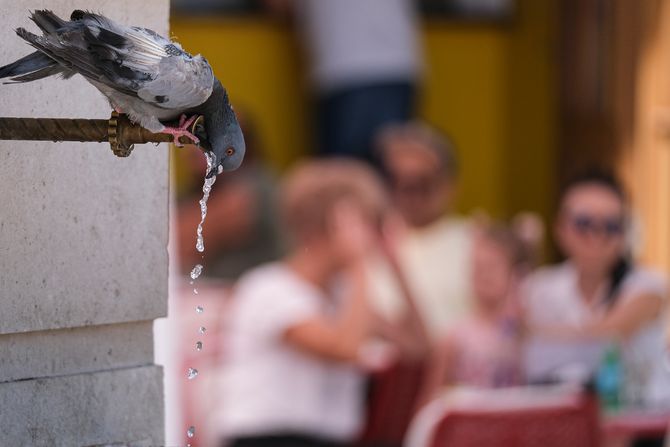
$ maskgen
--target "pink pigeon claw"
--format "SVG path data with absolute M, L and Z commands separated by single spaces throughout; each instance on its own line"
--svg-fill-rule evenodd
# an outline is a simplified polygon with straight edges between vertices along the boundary
M 187 119 L 186 115 L 182 114 L 180 118 L 178 127 L 165 127 L 161 133 L 169 134 L 173 136 L 173 142 L 177 147 L 181 147 L 185 146 L 179 141 L 180 136 L 185 136 L 193 141 L 194 145 L 199 143 L 199 139 L 188 130 L 188 129 L 196 119 L 198 115 L 194 115 Z

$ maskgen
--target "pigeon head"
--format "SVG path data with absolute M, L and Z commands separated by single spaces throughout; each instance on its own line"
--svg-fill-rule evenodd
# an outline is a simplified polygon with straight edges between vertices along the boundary
M 225 106 L 226 110 L 226 120 L 221 134 L 214 133 L 211 137 L 210 142 L 212 150 L 216 156 L 219 166 L 221 166 L 223 171 L 231 171 L 237 169 L 242 163 L 245 153 L 245 142 L 243 134 L 235 114 L 227 100 Z
M 212 94 L 204 106 L 205 123 L 208 143 L 208 149 L 213 158 L 212 168 L 207 173 L 207 179 L 217 174 L 221 171 L 233 171 L 240 166 L 244 158 L 246 148 L 243 134 L 238 121 L 230 103 L 226 91 L 217 80 Z

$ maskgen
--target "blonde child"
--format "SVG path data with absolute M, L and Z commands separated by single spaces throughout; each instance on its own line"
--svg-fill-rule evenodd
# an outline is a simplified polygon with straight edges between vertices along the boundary
M 517 298 L 520 280 L 529 267 L 531 251 L 526 243 L 509 228 L 499 224 L 482 224 L 475 232 L 472 257 L 472 285 L 474 302 L 472 314 L 452 327 L 438 343 L 427 382 L 426 398 L 430 397 L 436 390 L 445 385 L 463 385 L 488 388 L 518 385 L 521 380 L 520 347 L 520 315 L 518 311 Z

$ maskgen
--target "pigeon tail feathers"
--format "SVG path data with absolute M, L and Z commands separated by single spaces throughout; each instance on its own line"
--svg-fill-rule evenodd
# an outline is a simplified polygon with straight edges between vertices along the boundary
M 66 22 L 57 16 L 50 10 L 37 10 L 32 12 L 31 19 L 44 33 L 49 34 L 55 34 L 59 29 L 63 28 L 66 24 Z
M 11 78 L 12 82 L 8 81 L 4 83 L 23 82 L 27 82 L 53 75 L 64 71 L 54 60 L 38 51 L 30 54 L 14 62 L 0 68 L 0 79 L 5 78 Z

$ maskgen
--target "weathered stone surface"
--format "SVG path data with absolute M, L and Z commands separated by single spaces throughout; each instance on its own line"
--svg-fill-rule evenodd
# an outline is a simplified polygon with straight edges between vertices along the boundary
M 76 446 L 121 445 L 156 446 L 164 444 L 162 369 L 153 365 L 152 320 L 166 314 L 168 263 L 168 147 L 138 146 L 128 159 L 115 158 L 107 143 L 0 142 L 0 371 L 0 446 Z M 169 0 L 20 0 L 0 0 L 0 66 L 35 50 L 12 32 L 19 26 L 39 33 L 28 17 L 31 10 L 47 8 L 66 19 L 75 8 L 99 12 L 124 23 L 148 27 L 167 35 Z M 105 98 L 79 76 L 69 80 L 49 79 L 21 85 L 0 85 L 0 116 L 86 118 L 108 118 L 111 109 Z
M 116 368 L 148 365 L 153 363 L 152 321 L 143 322 L 97 326 L 49 331 L 0 335 L 0 382 L 56 376 Z
M 121 322 L 148 320 L 165 315 L 167 290 L 168 154 L 166 146 L 139 145 L 128 159 L 116 158 L 104 143 L 0 142 L 0 297 L 3 307 L 0 317 L 0 333 L 22 332 Z M 57 2 L 0 0 L 2 15 L 0 63 L 7 63 L 34 50 L 13 33 L 13 29 L 20 26 L 36 30 L 28 15 L 30 10 L 47 7 L 67 18 L 71 11 L 78 8 L 98 11 L 122 22 L 149 27 L 167 34 L 169 4 L 167 0 L 129 1 L 62 0 Z M 111 109 L 100 93 L 77 75 L 72 80 L 48 79 L 21 85 L 0 85 L 0 116 L 108 118 Z
M 156 446 L 163 445 L 162 376 L 161 367 L 149 366 L 68 376 L 0 383 L 0 445 L 6 446 L 63 447 L 104 445 L 115 444 L 125 445 Z

